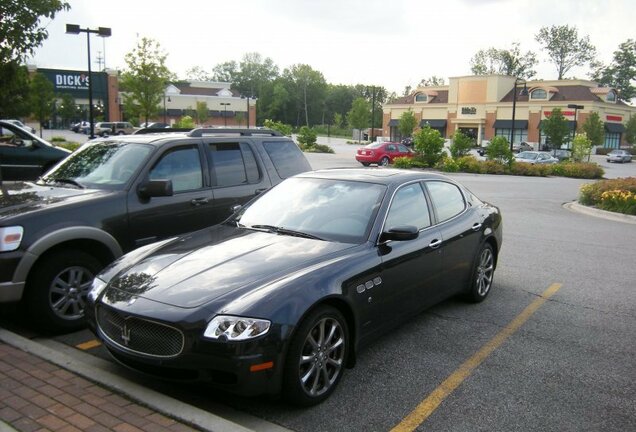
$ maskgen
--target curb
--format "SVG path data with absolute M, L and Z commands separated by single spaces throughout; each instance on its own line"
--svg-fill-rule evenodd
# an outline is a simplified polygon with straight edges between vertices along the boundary
M 223 432 L 255 432 L 245 427 L 201 409 L 192 406 L 170 397 L 127 380 L 117 375 L 76 359 L 69 355 L 0 328 L 0 341 L 46 360 L 98 384 L 112 391 L 126 396 L 137 403 L 183 423 L 196 427 L 204 431 Z M 0 421 L 0 432 L 15 432 L 12 427 Z M 284 432 L 284 428 L 271 425 L 274 429 Z
M 571 211 L 591 216 L 624 223 L 632 224 L 636 224 L 636 216 L 622 214 L 620 213 L 611 212 L 590 207 L 579 204 L 575 201 L 566 203 L 562 206 Z

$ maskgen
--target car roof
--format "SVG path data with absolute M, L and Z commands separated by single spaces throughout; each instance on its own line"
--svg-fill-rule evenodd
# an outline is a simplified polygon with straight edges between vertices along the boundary
M 443 180 L 455 183 L 453 180 L 441 174 L 415 170 L 405 170 L 390 168 L 334 168 L 307 172 L 299 174 L 296 177 L 359 181 L 363 182 L 376 183 L 387 185 L 398 184 L 415 180 Z

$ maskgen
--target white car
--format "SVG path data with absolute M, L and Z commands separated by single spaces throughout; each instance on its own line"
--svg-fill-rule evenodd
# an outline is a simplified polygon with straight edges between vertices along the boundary
M 622 163 L 627 162 L 631 162 L 632 158 L 632 155 L 628 151 L 615 149 L 616 150 L 613 150 L 607 154 L 607 162 L 618 162 Z
M 548 152 L 537 151 L 523 151 L 515 156 L 515 161 L 524 163 L 537 164 L 551 164 L 556 163 L 560 160 L 550 155 Z
M 15 119 L 3 119 L 2 121 L 8 122 L 13 124 L 27 131 L 35 134 L 36 130 L 35 129 L 31 127 L 26 125 L 20 121 Z

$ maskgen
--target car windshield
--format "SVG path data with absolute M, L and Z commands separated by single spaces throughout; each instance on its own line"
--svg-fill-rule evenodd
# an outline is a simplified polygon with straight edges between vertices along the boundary
M 72 154 L 60 165 L 39 180 L 39 184 L 73 184 L 77 187 L 104 189 L 121 189 L 139 168 L 150 152 L 152 147 L 148 145 L 106 141 L 89 144 Z
M 260 229 L 283 234 L 310 236 L 326 240 L 348 243 L 362 243 L 366 241 L 387 187 L 383 185 L 364 182 L 309 178 L 290 178 L 273 188 L 240 212 L 235 220 L 240 226 L 250 229 Z
M 537 153 L 525 152 L 520 152 L 517 157 L 523 159 L 533 160 L 537 159 L 538 155 Z

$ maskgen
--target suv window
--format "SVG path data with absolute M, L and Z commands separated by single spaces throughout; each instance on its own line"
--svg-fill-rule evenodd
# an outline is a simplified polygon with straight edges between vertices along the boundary
M 168 179 L 172 180 L 173 188 L 174 193 L 202 188 L 202 175 L 201 164 L 198 149 L 195 147 L 182 147 L 170 151 L 163 155 L 161 159 L 157 162 L 150 172 L 149 177 L 151 180 Z
M 212 181 L 214 186 L 223 187 L 258 182 L 260 178 L 260 173 L 252 150 L 248 144 L 242 143 L 211 143 L 208 147 L 212 168 Z
M 456 216 L 465 209 L 465 202 L 462 194 L 458 187 L 450 183 L 438 181 L 430 181 L 426 183 L 434 207 L 436 211 L 439 223 Z
M 276 170 L 279 176 L 284 179 L 290 177 L 303 171 L 306 169 L 311 169 L 308 165 L 303 153 L 299 150 L 297 145 L 292 141 L 286 140 L 288 141 L 268 141 L 263 143 L 263 146 L 273 163 Z
M 395 194 L 386 220 L 385 227 L 389 228 L 402 225 L 414 225 L 420 230 L 431 225 L 431 221 L 428 206 L 422 188 L 419 183 L 414 183 L 400 188 Z

